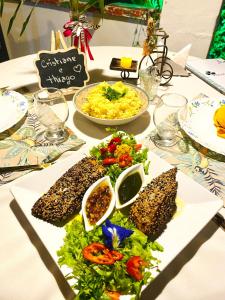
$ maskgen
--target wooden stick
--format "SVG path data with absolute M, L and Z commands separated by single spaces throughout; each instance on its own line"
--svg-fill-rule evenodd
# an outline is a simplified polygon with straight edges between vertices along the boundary
M 52 29 L 51 34 L 51 51 L 54 51 L 55 49 L 55 33 Z
M 59 37 L 61 44 L 62 45 L 64 50 L 67 50 L 67 46 L 61 33 L 59 29 L 58 31 Z
M 60 47 L 60 38 L 59 31 L 56 31 L 55 36 L 55 48 L 57 51 Z

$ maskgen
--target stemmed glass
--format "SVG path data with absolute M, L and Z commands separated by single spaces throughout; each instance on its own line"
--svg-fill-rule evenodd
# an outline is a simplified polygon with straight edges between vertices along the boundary
M 167 93 L 161 96 L 160 100 L 156 106 L 153 115 L 153 121 L 157 131 L 156 135 L 152 136 L 152 139 L 157 146 L 162 146 L 169 147 L 174 145 L 178 142 L 179 138 L 178 132 L 179 128 L 178 116 L 183 119 L 185 118 L 187 111 L 187 99 L 183 96 L 179 94 L 173 93 Z
M 68 105 L 64 96 L 61 90 L 54 88 L 46 88 L 39 91 L 34 94 L 34 103 L 35 111 L 39 119 L 40 123 L 44 125 L 46 129 L 43 134 L 43 137 L 50 142 L 54 144 L 57 144 L 65 141 L 68 136 L 68 133 L 65 128 L 64 125 L 69 113 Z

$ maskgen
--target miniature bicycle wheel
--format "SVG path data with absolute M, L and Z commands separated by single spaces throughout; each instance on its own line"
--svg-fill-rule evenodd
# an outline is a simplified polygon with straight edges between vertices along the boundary
M 160 85 L 166 85 L 171 79 L 173 75 L 173 69 L 171 65 L 169 63 L 169 59 L 166 59 L 166 61 L 163 57 L 159 57 L 154 60 L 154 65 L 157 66 L 158 69 L 161 76 L 161 81 Z

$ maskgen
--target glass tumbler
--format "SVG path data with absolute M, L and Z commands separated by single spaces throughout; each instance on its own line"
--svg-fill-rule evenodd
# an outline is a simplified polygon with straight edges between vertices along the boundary
M 69 114 L 69 110 L 68 105 L 64 96 L 61 90 L 54 88 L 46 88 L 39 91 L 34 94 L 34 103 L 35 111 L 39 119 L 40 123 L 44 125 L 46 129 L 43 134 L 43 138 L 54 144 L 57 144 L 65 141 L 68 136 L 68 134 L 64 126 L 66 120 Z
M 157 67 L 150 67 L 146 69 L 140 69 L 139 72 L 140 83 L 140 87 L 145 90 L 149 97 L 149 100 L 152 102 L 157 94 L 157 91 L 160 84 L 160 76 L 159 76 L 157 71 Z
M 153 113 L 153 121 L 157 131 L 157 134 L 152 138 L 155 144 L 159 146 L 163 146 L 168 147 L 172 146 L 176 144 L 180 138 L 178 134 L 179 128 L 178 115 L 184 119 L 187 112 L 187 99 L 183 96 L 179 94 L 173 93 L 167 93 L 162 95 L 159 102 L 158 102 Z

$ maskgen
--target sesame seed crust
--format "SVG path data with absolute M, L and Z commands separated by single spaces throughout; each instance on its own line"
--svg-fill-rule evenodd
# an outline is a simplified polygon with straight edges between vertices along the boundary
M 163 231 L 166 227 L 166 224 L 170 221 L 176 210 L 176 202 L 175 202 L 177 191 L 178 183 L 176 182 L 176 178 L 177 168 L 174 168 L 164 173 L 152 180 L 140 193 L 137 199 L 131 207 L 130 211 L 129 216 L 131 220 L 139 230 L 149 236 L 151 240 L 155 240 Z
M 32 208 L 31 212 L 33 216 L 53 224 L 56 225 L 60 225 L 65 223 L 76 213 L 81 209 L 81 205 L 83 197 L 87 189 L 97 180 L 105 175 L 105 168 L 100 164 L 99 164 L 95 158 L 86 157 L 73 166 L 57 180 L 53 186 L 42 196 L 38 199 Z

